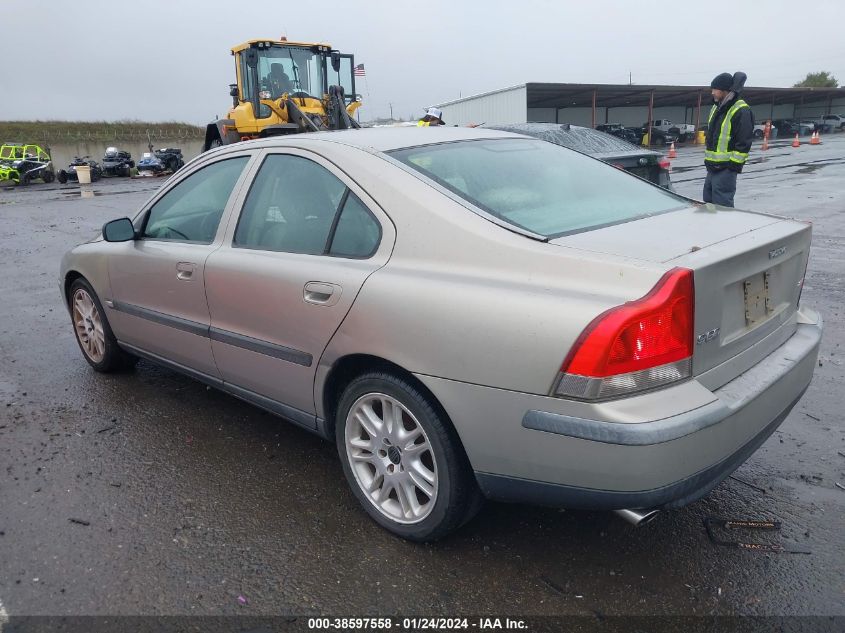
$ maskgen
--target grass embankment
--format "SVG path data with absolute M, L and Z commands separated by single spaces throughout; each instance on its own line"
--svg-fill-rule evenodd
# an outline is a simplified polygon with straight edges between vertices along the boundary
M 74 121 L 0 121 L 0 143 L 13 142 L 45 144 L 64 142 L 91 141 L 138 141 L 170 139 L 204 138 L 204 128 L 181 122 L 148 122 L 136 121 L 96 122 Z

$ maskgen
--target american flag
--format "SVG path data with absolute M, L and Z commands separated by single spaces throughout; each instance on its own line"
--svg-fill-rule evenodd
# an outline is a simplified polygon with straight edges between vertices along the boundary
M 357 76 L 365 76 L 365 70 L 363 62 L 362 64 L 359 64 L 354 67 L 354 75 Z

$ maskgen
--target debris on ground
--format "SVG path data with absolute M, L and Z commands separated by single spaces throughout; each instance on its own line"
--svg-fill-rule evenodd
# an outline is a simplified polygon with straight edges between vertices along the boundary
M 239 595 L 237 599 L 238 603 L 242 605 L 246 605 L 249 603 L 248 602 L 247 598 L 242 595 Z
M 754 489 L 763 494 L 767 494 L 764 489 L 740 478 L 733 475 L 731 475 L 730 478 L 751 488 Z
M 836 487 L 841 488 L 839 489 L 845 490 L 845 486 L 844 486 L 837 482 L 835 482 Z
M 90 522 L 88 521 L 76 518 L 68 518 L 69 522 L 85 526 L 89 526 Z

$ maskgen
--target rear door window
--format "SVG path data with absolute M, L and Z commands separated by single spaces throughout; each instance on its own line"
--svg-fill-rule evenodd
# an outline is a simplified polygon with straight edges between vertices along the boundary
M 243 208 L 234 236 L 233 245 L 237 247 L 280 252 L 360 258 L 373 255 L 382 235 L 380 225 L 358 197 L 338 178 L 327 169 L 316 162 L 302 156 L 274 154 L 267 157 L 255 179 Z

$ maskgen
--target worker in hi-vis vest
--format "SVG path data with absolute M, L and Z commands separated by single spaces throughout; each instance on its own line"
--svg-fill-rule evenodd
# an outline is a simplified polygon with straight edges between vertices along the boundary
M 423 127 L 424 126 L 429 126 L 446 125 L 442 119 L 442 111 L 434 106 L 427 109 L 427 111 L 423 118 L 418 121 L 417 126 Z
M 754 119 L 750 106 L 740 98 L 741 90 L 745 75 L 740 72 L 733 76 L 728 73 L 722 73 L 714 78 L 711 84 L 711 92 L 714 102 L 709 115 L 704 159 L 707 172 L 703 190 L 703 201 L 733 208 L 737 177 L 741 172 L 748 157 L 752 142 L 754 129 Z M 742 81 L 735 81 L 738 74 L 742 77 Z

